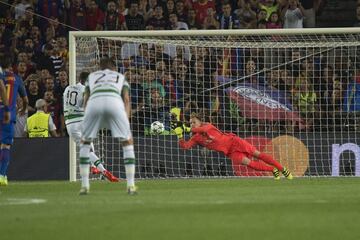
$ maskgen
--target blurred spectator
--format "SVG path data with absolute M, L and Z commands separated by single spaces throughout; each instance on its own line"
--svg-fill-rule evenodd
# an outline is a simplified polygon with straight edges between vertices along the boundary
M 55 50 L 61 58 L 63 63 L 62 67 L 64 66 L 64 62 L 65 64 L 68 60 L 68 51 L 67 40 L 65 36 L 58 36 L 56 40 Z
M 87 27 L 86 21 L 87 17 L 86 16 L 86 8 L 84 0 L 64 0 L 65 6 L 67 10 L 70 25 L 74 28 L 81 30 L 86 30 L 86 25 Z
M 32 3 L 28 0 L 17 0 L 13 3 L 14 5 L 15 19 L 17 20 L 22 17 L 25 13 L 26 8 L 31 7 L 32 7 Z
M 28 107 L 28 115 L 30 116 L 36 112 L 35 104 L 37 100 L 42 98 L 43 94 L 40 92 L 38 82 L 35 75 L 31 78 L 31 80 L 29 80 L 27 90 L 29 102 Z
M 146 70 L 146 77 L 145 75 L 144 81 L 142 85 L 142 89 L 147 93 L 145 97 L 147 103 L 148 101 L 149 103 L 151 95 L 150 97 L 150 95 L 151 89 L 157 89 L 158 91 L 158 92 L 162 98 L 165 97 L 165 91 L 164 86 L 160 83 L 158 79 L 156 79 L 155 71 L 153 70 Z
M 64 2 L 66 2 L 66 0 L 37 0 L 35 5 L 36 13 L 47 18 L 51 18 L 52 17 L 63 22 L 65 19 L 65 7 Z M 40 22 L 40 26 L 47 26 L 48 22 L 47 19 L 41 18 Z
M 284 7 L 282 11 L 282 16 L 284 20 L 284 28 L 303 28 L 304 10 L 304 9 L 299 1 L 300 0 L 288 0 L 287 4 Z
M 117 7 L 117 12 L 119 12 L 122 16 L 126 16 L 128 14 L 127 1 L 125 0 L 117 0 L 118 8 Z
M 207 12 L 207 16 L 204 18 L 203 25 L 203 29 L 218 29 L 220 28 L 220 24 L 216 16 L 216 12 L 211 8 L 208 8 Z
M 264 20 L 268 21 L 270 17 L 270 16 L 273 12 L 277 12 L 279 9 L 279 5 L 276 0 L 265 0 L 261 2 L 259 2 L 258 7 L 261 10 L 265 10 L 266 12 L 266 19 Z
M 353 26 L 356 27 L 360 27 L 360 6 L 359 4 L 356 8 L 356 21 Z
M 169 29 L 172 30 L 188 30 L 188 27 L 186 23 L 184 22 L 182 22 L 178 21 L 178 18 L 176 14 L 174 13 L 170 13 L 169 16 L 169 22 L 170 24 Z
M 344 98 L 343 110 L 346 112 L 360 112 L 360 79 L 359 75 L 356 75 L 356 76 L 352 82 L 351 81 L 347 87 L 346 92 Z
M 28 112 L 22 112 L 21 110 L 23 106 L 23 102 L 21 98 L 17 98 L 17 102 L 16 106 L 17 112 L 16 118 L 16 122 L 14 126 L 14 137 L 16 138 L 25 137 L 26 134 L 24 130 L 28 116 Z
M 100 20 L 104 19 L 104 13 L 99 7 L 96 1 L 94 0 L 90 0 L 86 6 L 86 18 L 87 30 L 99 30 L 102 28 Z
M 221 13 L 218 17 L 218 20 L 220 24 L 220 29 L 236 29 L 240 28 L 240 22 L 235 13 L 234 15 L 232 12 L 231 4 L 229 3 L 224 3 L 222 6 L 222 15 Z
M 56 126 L 58 135 L 60 136 L 64 136 L 65 130 L 65 126 L 62 112 L 62 108 L 60 99 L 55 98 L 55 95 L 53 91 L 45 91 L 44 96 L 44 100 L 46 101 L 47 107 L 47 114 L 48 112 L 51 116 Z
M 58 49 L 56 40 L 52 40 L 51 44 L 46 44 L 45 48 L 44 49 L 45 55 L 49 57 L 49 58 L 52 63 L 52 69 L 50 69 L 50 73 L 57 79 L 58 79 L 59 70 L 62 68 L 63 64 L 63 59 L 61 55 L 60 57 L 59 51 L 59 47 Z
M 267 14 L 265 10 L 260 10 L 257 14 L 257 21 L 256 25 L 257 27 L 257 23 L 260 22 L 265 22 L 263 21 L 267 22 L 266 21 Z
M 204 0 L 199 0 L 195 2 L 193 2 L 192 7 L 195 10 L 196 14 L 196 22 L 201 25 L 204 24 L 204 21 L 208 14 L 208 9 L 210 8 L 214 10 L 215 12 L 215 6 L 214 1 Z
M 168 22 L 163 15 L 163 8 L 161 5 L 157 5 L 155 8 L 154 15 L 148 19 L 146 25 L 150 25 L 153 26 L 154 30 L 164 30 L 167 28 Z
M 194 9 L 190 9 L 189 8 L 188 13 L 187 23 L 190 30 L 193 29 L 200 29 L 202 28 L 201 24 L 198 23 L 196 19 L 196 11 Z
M 169 19 L 170 14 L 176 14 L 175 5 L 175 1 L 173 0 L 167 0 L 166 3 L 165 9 L 164 11 L 164 15 L 166 19 Z
M 60 70 L 59 73 L 59 83 L 55 90 L 56 95 L 62 97 L 65 89 L 69 84 L 68 80 L 68 76 L 67 71 L 63 70 Z
M 243 25 L 242 28 L 246 28 L 246 29 L 250 28 L 254 28 L 254 26 L 256 23 L 256 13 L 251 7 L 250 1 L 240 0 L 238 2 L 238 7 L 234 12 L 242 25 Z
M 280 18 L 278 12 L 272 12 L 270 16 L 268 22 L 266 24 L 266 28 L 271 29 L 283 28 L 282 27 L 282 26 Z
M 125 30 L 127 29 L 124 15 L 123 15 L 117 11 L 117 5 L 115 1 L 109 1 L 107 5 L 107 9 L 104 15 L 104 19 L 99 19 L 100 26 L 101 26 L 100 30 Z
M 126 23 L 128 30 L 144 30 L 145 28 L 145 24 L 144 17 L 138 13 L 138 3 L 134 1 L 130 3 L 130 9 L 128 13 L 125 17 Z
M 182 0 L 178 0 L 177 2 L 176 0 L 176 13 L 179 21 L 187 23 L 187 21 L 188 17 L 187 12 L 185 8 L 184 2 Z
M 306 28 L 315 28 L 316 26 L 316 13 L 319 8 L 321 1 L 322 0 L 300 0 L 300 2 L 304 9 L 304 19 L 303 26 Z
M 159 92 L 156 88 L 152 88 L 150 92 L 150 100 L 140 112 L 138 113 L 136 121 L 140 124 L 138 126 L 139 133 L 142 133 L 146 135 L 150 135 L 150 125 L 155 121 L 159 121 L 164 123 L 165 131 L 163 134 L 169 134 L 170 128 L 170 109 L 169 105 L 165 103 L 164 99 L 161 96 Z

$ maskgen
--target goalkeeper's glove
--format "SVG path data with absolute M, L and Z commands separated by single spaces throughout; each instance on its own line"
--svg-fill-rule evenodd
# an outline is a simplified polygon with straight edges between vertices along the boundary
M 180 121 L 172 121 L 170 122 L 171 130 L 172 134 L 178 135 L 176 136 L 180 139 L 184 138 L 183 137 L 183 133 L 184 131 L 183 127 L 183 123 Z

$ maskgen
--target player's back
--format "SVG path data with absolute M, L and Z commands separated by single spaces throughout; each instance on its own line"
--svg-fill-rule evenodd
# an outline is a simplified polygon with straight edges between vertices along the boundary
M 116 97 L 121 99 L 122 90 L 124 86 L 129 87 L 129 85 L 126 81 L 124 76 L 118 72 L 107 69 L 91 73 L 88 78 L 86 85 L 89 89 L 90 93 L 89 101 L 98 97 L 105 96 Z
M 16 100 L 19 93 L 21 97 L 27 96 L 22 79 L 21 78 L 21 77 L 11 71 L 3 71 L 0 75 L 0 79 L 3 79 L 6 88 L 8 100 L 8 105 L 10 110 L 11 116 L 11 121 L 15 121 L 16 119 Z M 1 105 L 0 111 L 1 111 L 3 111 L 3 104 L 1 101 L 0 105 Z M 0 113 L 1 119 L 2 117 L 2 112 Z
M 85 89 L 85 86 L 79 83 L 78 84 L 69 86 L 66 88 L 63 94 L 63 101 L 64 113 L 65 123 L 68 124 L 70 123 L 82 121 L 84 116 L 84 108 L 83 97 Z

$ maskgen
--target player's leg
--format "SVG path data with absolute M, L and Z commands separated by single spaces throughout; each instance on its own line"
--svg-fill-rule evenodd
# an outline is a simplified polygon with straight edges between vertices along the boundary
M 92 139 L 95 139 L 100 128 L 102 120 L 102 111 L 101 113 L 102 104 L 95 101 L 89 101 L 88 105 L 85 111 L 85 114 L 82 126 L 81 125 L 82 131 L 82 141 L 80 145 L 80 166 L 79 164 L 80 171 L 80 175 L 82 180 L 81 185 L 80 195 L 84 195 L 88 193 L 90 188 L 89 178 L 90 170 L 90 152 Z
M 133 140 L 131 137 L 129 140 L 125 141 L 122 142 L 123 154 L 123 156 L 125 168 L 127 183 L 127 188 L 128 194 L 132 195 L 137 193 L 137 189 L 135 185 L 135 156 Z
M 263 161 L 268 164 L 273 166 L 277 168 L 278 170 L 283 171 L 283 169 L 284 167 L 270 155 L 265 153 L 262 153 L 257 150 L 255 150 L 252 155 L 256 158 L 257 158 Z
M 95 153 L 94 146 L 91 142 L 90 149 L 90 153 L 89 157 L 91 166 L 90 167 L 91 173 L 94 174 L 103 174 L 109 181 L 113 182 L 117 182 L 120 180 L 114 176 L 108 171 L 105 169 L 101 161 Z M 81 126 L 82 122 L 73 122 L 75 123 L 70 123 L 66 125 L 67 130 L 69 135 L 79 147 L 81 144 Z
M 253 156 L 273 166 L 282 172 L 284 176 L 288 179 L 292 179 L 293 177 L 291 173 L 287 168 L 283 166 L 270 155 L 265 153 L 262 153 L 256 150 L 255 152 L 254 150 Z M 275 179 L 281 178 L 280 177 L 278 171 L 276 172 L 275 170 L 274 175 Z M 279 176 L 276 176 L 277 175 Z
M 245 165 L 253 169 L 260 171 L 265 171 L 272 172 L 274 169 L 274 167 L 264 164 L 263 162 L 251 160 L 247 155 L 246 153 L 240 152 L 233 152 L 230 156 L 230 158 L 232 161 L 234 165 L 240 164 Z
M 128 117 L 125 111 L 119 111 L 118 106 L 120 106 L 115 103 L 108 108 L 108 116 L 112 116 L 106 120 L 108 120 L 108 126 L 111 131 L 113 137 L 117 138 L 122 139 L 121 143 L 122 145 L 124 162 L 127 182 L 127 188 L 128 194 L 132 195 L 137 193 L 135 183 L 135 156 L 133 140 Z
M 111 182 L 119 182 L 119 179 L 116 177 L 109 171 L 103 166 L 102 162 L 99 158 L 95 153 L 94 146 L 92 142 L 90 148 L 90 153 L 89 158 L 90 156 L 90 163 L 95 166 L 94 168 L 98 171 L 102 173 L 104 177 L 105 177 Z M 92 170 L 93 175 L 95 171 L 96 170 L 92 169 Z
M 11 144 L 13 143 L 13 139 L 14 133 L 13 123 L 8 123 L 10 124 L 2 124 L 1 129 L 1 143 L 0 150 L 1 148 L 0 161 L 0 185 L 3 186 L 7 186 L 8 184 L 7 176 L 7 172 L 10 161 L 10 152 Z
M 81 186 L 80 195 L 84 195 L 88 193 L 90 189 L 89 177 L 90 171 L 90 156 L 89 158 L 90 152 L 90 146 L 91 142 L 88 140 L 84 140 L 80 145 L 80 162 L 79 166 L 81 179 Z

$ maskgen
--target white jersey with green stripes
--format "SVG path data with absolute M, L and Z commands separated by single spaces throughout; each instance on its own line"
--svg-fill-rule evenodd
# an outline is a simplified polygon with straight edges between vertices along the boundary
M 63 103 L 64 113 L 65 123 L 66 125 L 71 123 L 83 121 L 84 115 L 83 99 L 85 88 L 85 86 L 80 83 L 78 83 L 78 84 L 70 86 L 68 86 L 65 90 L 63 94 Z
M 111 96 L 119 98 L 122 100 L 121 95 L 123 87 L 129 87 L 129 85 L 125 79 L 124 75 L 114 71 L 108 69 L 92 72 L 88 77 L 88 79 L 85 85 L 89 88 L 90 96 L 89 100 L 102 96 Z

